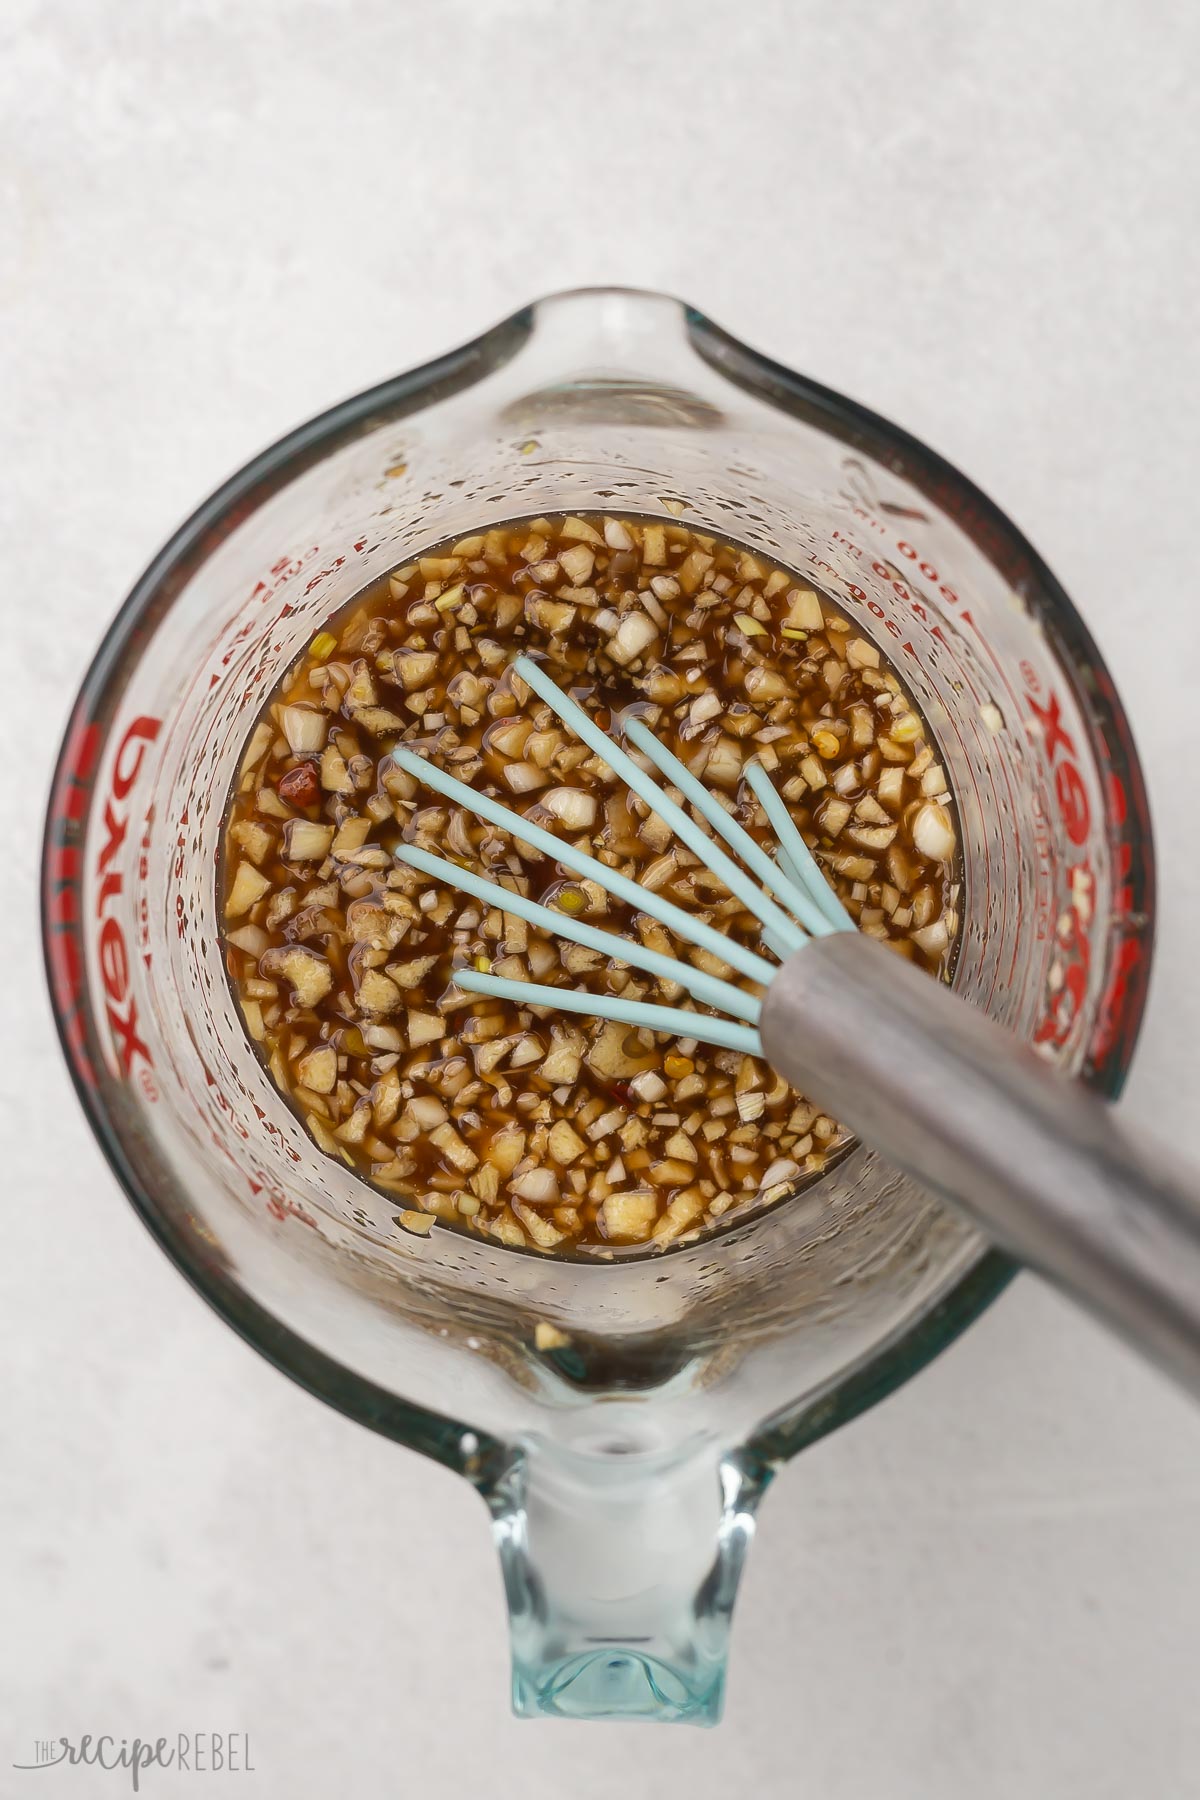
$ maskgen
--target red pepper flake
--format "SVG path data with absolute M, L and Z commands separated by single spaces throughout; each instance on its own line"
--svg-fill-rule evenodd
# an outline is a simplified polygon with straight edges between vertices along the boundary
M 620 1104 L 627 1107 L 633 1104 L 634 1098 L 630 1085 L 623 1081 L 614 1081 L 609 1088 L 612 1096 Z
M 320 783 L 317 768 L 312 761 L 304 761 L 286 773 L 277 784 L 280 798 L 295 807 L 303 809 L 316 805 L 320 797 Z

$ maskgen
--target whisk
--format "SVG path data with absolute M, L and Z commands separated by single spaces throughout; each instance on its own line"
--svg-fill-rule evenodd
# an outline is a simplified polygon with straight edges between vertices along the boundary
M 759 878 L 761 888 L 701 826 L 534 661 L 519 656 L 513 670 L 596 755 L 651 807 L 760 922 L 763 944 L 780 960 L 814 937 L 854 928 L 761 765 L 751 764 L 745 774 L 778 835 L 777 861 L 772 858 L 638 718 L 626 721 L 625 735 L 681 793 Z M 479 900 L 624 963 L 672 981 L 723 1016 L 513 979 L 471 969 L 456 970 L 455 981 L 468 991 L 595 1016 L 764 1056 L 758 1025 L 763 1003 L 755 994 L 677 959 L 531 900 L 429 851 L 403 844 L 396 857 Z M 763 988 L 769 985 L 779 965 L 721 933 L 672 902 L 403 748 L 395 749 L 392 760 L 425 785 L 658 920 L 680 938 L 704 950 Z
M 762 764 L 750 761 L 743 772 L 775 835 L 775 854 L 769 854 L 637 717 L 624 721 L 624 736 L 712 829 L 707 830 L 537 664 L 521 655 L 513 670 L 562 722 L 670 827 L 759 922 L 763 954 L 717 931 L 660 895 L 405 749 L 393 750 L 394 762 L 423 784 L 644 912 L 745 979 L 744 987 L 521 895 L 420 847 L 401 845 L 397 858 L 488 904 L 681 987 L 703 1008 L 665 1006 L 463 969 L 454 974 L 460 988 L 528 1005 L 586 1014 L 766 1057 L 774 1068 L 912 1178 L 959 1207 L 1002 1247 L 1053 1281 L 1195 1392 L 1200 1393 L 1200 1202 L 1195 1174 L 1179 1168 L 1156 1141 L 1118 1126 L 1100 1098 L 1060 1073 L 948 988 L 859 931 L 829 885 Z

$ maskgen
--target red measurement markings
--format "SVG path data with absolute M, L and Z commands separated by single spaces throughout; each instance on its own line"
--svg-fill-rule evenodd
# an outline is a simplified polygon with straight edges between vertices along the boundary
M 1042 739 L 1058 816 L 1069 843 L 1082 850 L 1091 831 L 1091 808 L 1073 740 L 1064 727 L 1061 701 L 1054 692 L 1045 700 L 1042 680 L 1027 659 L 1020 664 L 1024 692 L 1015 688 L 982 628 L 954 588 L 942 581 L 938 567 L 907 539 L 893 538 L 887 526 L 858 504 L 853 512 L 873 533 L 889 538 L 901 558 L 914 565 L 961 624 L 969 627 L 1018 712 L 1030 715 Z M 1074 957 L 1063 984 L 1054 997 L 1039 1041 L 1065 1042 L 1084 995 L 1090 956 L 1087 924 L 1073 905 L 1061 945 Z M 1111 982 L 1113 1002 L 1103 1007 L 1099 1030 L 1100 1056 L 1112 1047 L 1115 1017 L 1124 1006 L 1130 985 L 1143 958 L 1141 949 L 1126 938 L 1116 952 L 1116 966 Z M 928 631 L 954 654 L 954 649 L 942 625 L 930 622 L 928 609 L 888 564 L 876 558 L 871 571 L 888 584 L 891 596 L 909 609 Z M 1119 916 L 1130 908 L 1130 851 L 1127 842 L 1118 846 L 1113 901 Z M 892 638 L 903 639 L 903 631 L 878 601 L 868 600 L 862 589 L 847 585 L 847 592 L 866 605 Z M 1042 871 L 1050 871 L 1048 834 L 1043 820 L 1040 836 L 1035 819 L 1035 842 Z M 1119 831 L 1126 797 L 1119 783 L 1113 781 L 1114 795 L 1110 809 Z M 1057 930 L 1052 917 L 1042 918 L 1038 908 L 1037 928 L 1050 950 Z M 997 756 L 1011 807 L 1016 806 L 1007 759 Z M 1005 864 L 1002 905 L 1008 905 L 1007 842 L 1001 833 L 1001 851 Z M 981 698 L 969 671 L 955 656 L 956 663 L 976 699 Z M 863 550 L 844 534 L 835 534 L 858 561 Z M 1015 975 L 1019 947 L 1015 944 L 1008 977 Z M 900 645 L 910 656 L 917 654 L 911 641 Z M 1085 875 L 1091 872 L 1086 858 L 1078 866 Z M 1048 897 L 1049 913 L 1053 914 L 1053 895 Z
M 210 692 L 228 677 L 229 668 L 250 639 L 265 630 L 260 608 L 275 599 L 281 587 L 299 575 L 320 553 L 319 546 L 313 545 L 301 553 L 280 555 L 265 576 L 259 579 L 234 609 L 230 619 L 214 634 L 205 653 L 197 660 L 194 672 L 179 700 L 179 716 L 185 711 L 196 689 L 203 684 Z M 279 653 L 280 645 L 267 643 L 260 649 L 258 664 L 237 698 L 244 707 L 257 695 L 259 680 L 271 657 Z M 176 891 L 172 902 L 168 889 L 167 901 L 178 938 L 187 939 L 190 921 L 183 895 Z M 219 708 L 209 717 L 197 755 L 196 767 L 205 767 L 211 754 L 212 738 L 219 722 Z M 175 884 L 181 882 L 185 866 L 186 844 L 182 832 L 177 838 L 170 873 Z M 217 667 L 211 667 L 211 656 L 222 642 L 229 623 L 246 610 L 249 615 L 228 640 Z M 293 607 L 285 601 L 265 627 L 269 634 L 272 627 L 291 615 Z M 187 823 L 188 811 L 186 803 L 182 822 Z
M 905 607 L 947 653 L 969 690 L 977 710 L 991 697 L 980 690 L 958 646 L 936 617 L 931 618 L 930 603 L 899 574 L 898 570 L 876 556 L 871 564 L 872 573 L 886 584 L 891 599 Z M 1015 691 L 969 607 L 964 606 L 958 592 L 943 580 L 938 567 L 906 538 L 892 538 L 897 555 L 914 565 L 921 577 L 933 587 L 958 624 L 967 627 L 999 673 L 1004 693 L 1015 702 Z M 904 638 L 904 628 L 879 599 L 868 596 L 861 587 L 846 582 L 847 592 L 863 605 L 908 656 L 920 661 L 913 641 Z M 999 832 L 1000 865 L 1001 942 L 1006 936 L 1010 903 L 1008 834 Z M 1003 754 L 988 759 L 991 764 L 999 764 L 1013 818 L 1017 815 L 1010 770 Z M 956 723 L 954 729 L 964 754 L 981 820 L 986 816 L 973 766 Z M 854 514 L 877 534 L 891 537 L 887 526 L 858 505 Z M 834 537 L 859 562 L 865 552 L 845 533 L 834 531 Z M 1011 983 L 1016 968 L 1019 946 L 1015 941 L 1006 978 Z M 1003 972 L 997 966 L 985 1005 L 990 1003 Z M 926 672 L 936 693 L 938 686 L 936 666 L 930 665 Z M 954 724 L 955 708 L 947 706 L 947 713 Z M 990 864 L 990 850 L 985 836 L 985 856 Z M 984 744 L 976 727 L 976 743 Z
M 871 572 L 885 583 L 892 598 L 907 608 L 933 638 L 953 657 L 976 701 L 984 699 L 972 679 L 969 668 L 960 660 L 955 644 L 937 619 L 931 619 L 929 608 L 901 577 L 895 568 L 876 557 L 871 564 Z M 936 587 L 940 597 L 948 608 L 961 609 L 953 614 L 959 622 L 971 628 L 1003 677 L 1003 673 L 969 608 L 963 607 L 959 594 L 941 579 L 938 569 L 906 540 L 898 539 L 893 541 L 898 554 L 918 565 L 921 574 Z M 811 560 L 814 568 L 834 576 L 845 588 L 848 595 L 864 606 L 909 656 L 916 658 L 915 644 L 904 638 L 904 628 L 879 599 L 869 596 L 861 586 L 850 582 L 830 564 L 813 556 Z M 844 532 L 835 529 L 832 537 L 858 562 L 864 557 L 863 548 Z M 854 514 L 874 529 L 886 535 L 886 528 L 857 505 Z M 1012 692 L 1005 677 L 1004 686 Z
M 304 589 L 304 596 L 311 594 L 323 580 L 327 579 L 347 564 L 348 556 L 341 555 L 311 576 Z M 363 538 L 356 541 L 352 546 L 354 553 L 361 554 L 367 546 L 367 540 Z M 307 556 L 314 556 L 318 553 L 315 548 Z
M 854 515 L 877 534 L 890 537 L 898 556 L 916 566 L 923 577 L 937 588 L 938 595 L 959 621 L 970 627 L 999 678 L 1004 691 L 1015 701 L 1017 696 L 1007 673 L 969 607 L 964 607 L 957 591 L 943 580 L 936 565 L 908 540 L 891 537 L 889 528 L 860 505 L 854 505 Z M 888 582 L 897 599 L 903 601 L 953 655 L 953 647 L 940 625 L 929 625 L 928 611 L 921 600 L 909 592 L 907 585 L 888 567 L 877 562 L 873 566 L 875 572 Z M 901 638 L 902 632 L 889 623 L 886 627 L 891 635 Z M 910 642 L 902 646 L 911 654 L 916 655 Z M 855 555 L 861 557 L 862 551 L 855 545 Z M 884 618 L 882 611 L 877 611 L 874 616 Z
M 149 969 L 153 959 L 150 944 L 149 907 L 146 891 L 149 874 L 149 854 L 152 830 L 155 814 L 154 809 L 151 805 L 145 812 L 137 866 L 138 896 L 135 913 L 138 947 L 145 967 Z

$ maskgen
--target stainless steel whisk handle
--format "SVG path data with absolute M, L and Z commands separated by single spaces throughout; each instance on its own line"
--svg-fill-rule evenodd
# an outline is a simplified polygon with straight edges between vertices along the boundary
M 961 1209 L 999 1245 L 1052 1281 L 1196 1394 L 1200 1396 L 1200 1179 L 1146 1137 L 1119 1125 L 1103 1100 L 1058 1072 L 985 1015 L 869 937 L 842 932 L 808 944 L 782 964 L 767 993 L 759 1029 L 771 1065 L 911 1177 Z

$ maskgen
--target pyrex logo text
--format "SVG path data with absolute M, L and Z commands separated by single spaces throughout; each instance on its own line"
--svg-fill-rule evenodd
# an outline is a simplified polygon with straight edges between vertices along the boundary
M 114 761 L 111 788 L 105 802 L 103 816 L 104 839 L 95 870 L 99 883 L 95 908 L 98 922 L 97 953 L 113 1041 L 124 1075 L 131 1074 L 136 1057 L 151 1065 L 152 1057 L 138 1030 L 138 1009 L 131 988 L 128 946 L 120 905 L 126 887 L 121 855 L 131 820 L 126 803 L 140 771 L 147 748 L 156 740 L 162 721 L 142 715 L 133 721 L 123 736 Z

